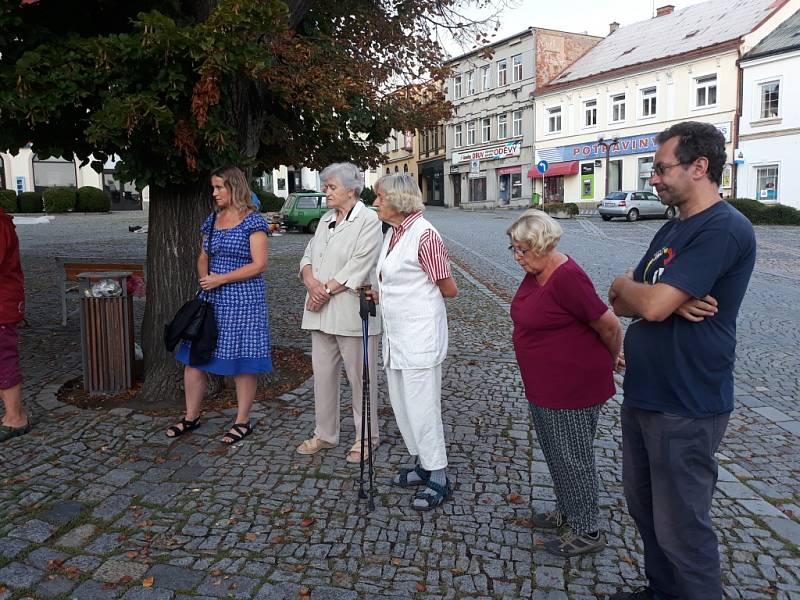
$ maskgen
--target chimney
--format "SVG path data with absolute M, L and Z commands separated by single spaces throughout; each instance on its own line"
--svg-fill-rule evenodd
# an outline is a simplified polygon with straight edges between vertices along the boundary
M 619 23 L 615 21 L 609 24 L 609 35 L 613 34 L 616 30 L 617 31 L 620 25 Z
M 665 5 L 656 9 L 656 17 L 664 16 L 671 14 L 674 10 L 674 5 Z

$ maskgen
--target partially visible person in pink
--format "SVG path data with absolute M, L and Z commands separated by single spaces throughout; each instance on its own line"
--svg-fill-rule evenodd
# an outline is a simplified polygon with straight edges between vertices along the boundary
M 19 244 L 12 218 L 0 210 L 0 392 L 5 410 L 0 428 L 0 443 L 30 432 L 30 423 L 22 405 L 22 376 L 19 360 L 19 338 L 16 325 L 24 318 L 24 298 L 23 275 L 20 261 Z
M 533 527 L 557 531 L 568 525 L 566 532 L 545 542 L 545 549 L 558 556 L 567 557 L 600 550 L 605 547 L 604 537 L 599 527 L 598 483 L 593 446 L 601 406 L 616 392 L 612 373 L 621 361 L 622 330 L 618 319 L 597 294 L 589 276 L 569 257 L 555 249 L 563 233 L 559 224 L 542 211 L 534 209 L 524 212 L 507 231 L 511 244 L 508 249 L 526 274 L 511 304 L 511 316 L 514 323 L 513 342 L 537 437 L 553 480 L 557 507 L 553 512 L 533 514 Z

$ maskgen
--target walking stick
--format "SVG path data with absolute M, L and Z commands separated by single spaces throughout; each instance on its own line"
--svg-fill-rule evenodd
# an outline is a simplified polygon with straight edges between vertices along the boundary
M 372 453 L 373 448 L 371 431 L 372 427 L 369 368 L 368 352 L 369 316 L 376 316 L 375 302 L 365 294 L 369 286 L 362 286 L 359 290 L 359 313 L 362 321 L 363 355 L 362 402 L 360 468 L 360 480 L 359 499 L 365 499 L 369 497 L 369 511 L 374 510 L 373 458 Z M 365 437 L 369 447 L 368 462 L 369 496 L 364 489 Z

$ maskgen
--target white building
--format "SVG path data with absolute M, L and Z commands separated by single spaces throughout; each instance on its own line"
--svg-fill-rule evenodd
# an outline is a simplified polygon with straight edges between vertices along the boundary
M 534 162 L 533 97 L 537 89 L 600 40 L 593 36 L 531 27 L 519 33 L 454 59 L 448 64 L 454 72 L 445 89 L 446 98 L 454 105 L 453 116 L 445 125 L 444 205 L 482 208 L 506 205 L 524 206 L 531 202 L 531 189 L 527 174 Z
M 800 179 L 792 174 L 800 156 L 800 79 L 800 12 L 796 12 L 739 61 L 742 72 L 742 106 L 740 124 L 739 149 L 736 158 L 741 161 L 737 169 L 737 196 L 761 200 L 766 203 L 781 203 L 800 209 Z
M 544 178 L 538 173 L 531 172 L 547 202 L 597 202 L 610 191 L 649 189 L 649 177 L 655 151 L 654 136 L 679 121 L 693 120 L 714 123 L 725 135 L 729 162 L 724 171 L 721 192 L 726 196 L 735 195 L 733 155 L 737 134 L 740 75 L 737 60 L 798 9 L 798 0 L 713 0 L 677 11 L 670 5 L 658 9 L 656 17 L 624 27 L 612 22 L 610 34 L 582 57 L 569 66 L 538 94 L 535 104 L 535 115 L 537 162 L 543 159 L 550 164 Z

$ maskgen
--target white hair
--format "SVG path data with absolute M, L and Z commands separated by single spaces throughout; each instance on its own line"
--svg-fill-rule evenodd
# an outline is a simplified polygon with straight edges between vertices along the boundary
M 399 212 L 406 215 L 419 211 L 423 211 L 425 208 L 422 198 L 422 194 L 416 181 L 409 175 L 405 173 L 396 173 L 381 177 L 374 185 L 374 189 L 376 192 L 383 192 L 387 204 Z
M 343 162 L 344 163 L 333 163 L 327 166 L 320 174 L 320 180 L 323 182 L 335 179 L 339 182 L 342 187 L 348 190 L 352 190 L 357 199 L 359 197 L 364 187 L 364 178 L 363 173 L 355 164 Z
M 561 226 L 551 217 L 539 209 L 528 209 L 508 228 L 506 233 L 513 242 L 528 243 L 535 256 L 540 256 L 554 249 L 560 240 L 563 233 Z

